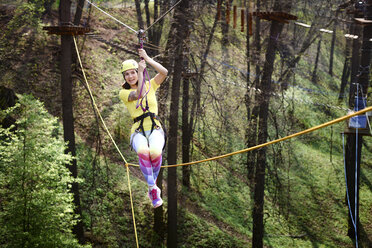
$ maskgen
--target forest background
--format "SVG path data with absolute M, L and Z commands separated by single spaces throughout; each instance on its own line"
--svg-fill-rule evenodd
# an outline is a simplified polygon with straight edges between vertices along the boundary
M 70 43 L 72 66 L 72 99 L 75 148 L 76 153 L 67 154 L 62 122 L 63 84 L 61 77 L 61 38 L 57 35 L 49 35 L 42 27 L 60 25 L 59 1 L 47 0 L 13 1 L 1 0 L 0 5 L 0 20 L 2 31 L 0 38 L 1 116 L 0 140 L 0 246 L 8 247 L 136 247 L 136 237 L 141 247 L 354 247 L 355 234 L 348 218 L 344 161 L 353 157 L 346 146 L 353 140 L 341 135 L 347 125 L 343 122 L 262 149 L 196 165 L 162 169 L 158 180 L 165 200 L 164 207 L 153 210 L 146 194 L 146 184 L 138 167 L 130 167 L 130 192 L 125 166 L 103 127 L 88 90 L 92 90 L 99 111 L 128 162 L 137 163 L 136 154 L 129 148 L 129 135 L 132 119 L 118 96 L 123 80 L 120 70 L 122 60 L 136 58 L 137 36 L 86 1 L 71 1 L 70 22 L 91 29 L 88 34 L 76 37 L 78 47 L 89 85 L 85 81 L 71 36 Z M 345 33 L 362 37 L 363 26 L 355 23 L 353 17 L 362 13 L 357 2 L 292 0 L 252 1 L 198 1 L 184 0 L 147 32 L 148 39 L 144 45 L 149 54 L 169 70 L 169 77 L 159 90 L 160 115 L 168 130 L 168 144 L 164 153 L 164 165 L 198 160 L 239 150 L 292 134 L 345 115 L 353 108 L 356 84 L 361 77 L 362 39 L 346 39 Z M 358 240 L 360 247 L 372 247 L 372 144 L 370 136 L 359 139 L 360 178 Z M 177 1 L 124 1 L 112 0 L 93 3 L 136 30 L 148 27 Z M 284 23 L 252 16 L 252 34 L 249 33 L 247 11 L 283 11 L 298 18 Z M 370 97 L 371 89 L 368 76 L 358 92 L 367 96 L 367 106 L 371 106 Z M 131 195 L 133 200 L 136 232 L 132 220 Z M 70 172 L 75 162 L 76 174 Z M 150 68 L 150 76 L 156 73 Z

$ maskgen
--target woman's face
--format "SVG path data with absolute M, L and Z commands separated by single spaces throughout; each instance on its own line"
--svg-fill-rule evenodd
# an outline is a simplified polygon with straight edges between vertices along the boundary
M 136 88 L 136 84 L 138 80 L 138 74 L 136 70 L 134 69 L 130 69 L 128 70 L 123 73 L 124 75 L 125 80 L 131 87 L 132 88 Z

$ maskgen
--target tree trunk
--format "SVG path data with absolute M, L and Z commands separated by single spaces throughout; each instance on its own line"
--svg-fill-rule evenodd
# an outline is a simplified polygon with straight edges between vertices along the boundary
M 185 163 L 190 161 L 190 148 L 191 136 L 189 122 L 189 92 L 190 80 L 186 75 L 183 79 L 183 83 L 182 106 L 182 162 Z M 183 166 L 182 169 L 182 183 L 186 188 L 190 188 L 190 173 L 191 167 L 189 166 Z M 184 68 L 187 68 L 187 60 L 185 60 L 186 62 L 186 67 Z
M 135 0 L 135 4 L 137 16 L 138 28 L 140 29 L 144 29 L 144 25 L 142 17 L 141 7 L 140 0 Z
M 314 65 L 314 68 L 312 74 L 312 81 L 315 85 L 317 82 L 317 71 L 319 60 L 319 58 L 321 47 L 322 36 L 320 36 L 319 39 L 317 49 L 316 57 Z
M 55 0 L 45 0 L 44 3 L 44 7 L 45 9 L 44 14 L 47 15 L 51 15 L 52 7 L 53 3 L 54 5 Z
M 188 26 L 189 24 L 189 18 L 187 17 L 189 5 L 189 0 L 183 0 L 180 5 L 176 7 L 175 14 L 175 22 L 177 26 L 175 37 L 176 37 L 175 50 L 175 60 L 172 87 L 169 123 L 169 131 L 168 160 L 168 164 L 177 164 L 177 149 L 178 145 L 177 143 L 179 102 L 181 77 L 183 69 L 183 49 L 184 43 L 189 34 Z M 167 247 L 172 248 L 177 247 L 177 172 L 176 167 L 168 168 L 168 228 Z
M 340 101 L 344 99 L 345 97 L 345 88 L 347 84 L 349 76 L 350 76 L 350 61 L 349 63 L 350 58 L 348 55 L 345 59 L 343 69 L 343 73 L 342 73 L 340 89 L 338 100 Z
M 360 50 L 361 44 L 360 39 L 354 39 L 353 41 L 352 48 L 351 69 L 350 81 L 349 100 L 349 106 L 353 106 L 354 104 L 354 100 L 352 96 L 354 96 L 356 89 L 357 76 L 358 74 L 360 62 Z M 355 25 L 354 32 L 353 34 L 358 36 L 361 37 L 361 29 L 360 25 Z
M 359 237 L 359 192 L 360 164 L 362 153 L 362 149 L 363 137 L 360 135 L 349 134 L 347 138 L 346 160 L 347 172 L 347 177 L 348 183 L 347 188 L 349 192 L 350 207 L 354 217 L 355 229 L 351 220 L 350 211 L 349 214 L 349 223 L 348 236 L 353 239 L 357 236 Z M 357 86 L 354 86 L 354 91 L 350 90 L 349 103 L 354 103 L 355 95 L 362 97 L 367 97 L 367 92 L 369 85 L 369 77 L 371 61 L 371 53 L 372 45 L 370 41 L 372 37 L 372 26 L 366 24 L 363 28 L 363 41 L 360 54 L 361 54 L 360 65 L 358 75 L 356 79 Z M 365 4 L 366 6 L 365 19 L 372 20 L 372 0 L 368 0 Z
M 335 18 L 334 21 L 332 37 L 330 53 L 330 57 L 329 72 L 330 75 L 333 76 L 333 65 L 334 51 L 336 36 L 337 24 L 337 18 L 339 13 L 338 9 L 335 14 Z
M 145 6 L 146 20 L 146 24 L 148 28 L 150 25 L 150 15 L 149 4 L 149 0 L 145 0 L 144 3 L 145 1 Z
M 85 0 L 78 0 L 78 2 L 75 14 L 73 23 L 75 23 L 73 24 L 77 26 L 81 23 L 80 22 L 81 19 L 84 6 Z
M 229 33 L 230 13 L 231 7 L 233 0 L 220 0 L 222 1 L 221 6 L 221 15 L 222 19 L 221 26 L 221 30 L 223 35 L 221 41 L 221 48 L 223 52 L 223 60 L 225 61 L 229 61 L 229 56 L 227 47 L 229 46 Z
M 14 106 L 18 100 L 18 98 L 15 93 L 12 89 L 9 89 L 4 86 L 0 86 L 0 100 L 1 98 L 0 105 L 0 110 L 5 110 L 9 108 Z M 0 127 L 4 128 L 8 128 L 16 123 L 16 119 L 9 115 L 5 116 L 7 117 L 1 119 L 0 122 Z M 0 140 L 4 140 L 6 136 L 2 136 L 1 138 L 0 136 Z M 16 129 L 16 126 L 11 129 L 12 131 Z
M 258 101 L 260 92 L 256 90 L 254 92 L 255 96 L 253 100 L 253 108 L 250 112 L 250 109 L 247 109 L 247 118 L 248 122 L 246 132 L 246 146 L 251 147 L 257 145 L 257 131 L 258 111 L 260 103 Z M 255 49 L 253 62 L 255 65 L 255 70 L 256 76 L 252 86 L 257 89 L 258 85 L 261 68 L 260 67 L 261 40 L 260 25 L 260 18 L 256 15 L 255 21 L 256 25 L 255 26 L 254 45 Z M 251 197 L 253 196 L 254 180 L 254 166 L 256 161 L 257 151 L 255 150 L 247 153 L 247 159 L 246 163 L 247 171 L 247 176 L 249 184 L 251 191 Z M 259 13 L 261 6 L 261 0 L 257 0 L 256 6 Z M 249 92 L 249 89 L 246 90 Z M 249 101 L 252 102 L 252 99 Z
M 250 97 L 250 90 L 249 90 L 251 85 L 250 82 L 250 62 L 251 64 L 250 55 L 250 41 L 249 43 L 250 36 L 248 28 L 247 27 L 246 40 L 246 52 L 247 66 L 246 85 L 245 102 L 246 109 L 247 113 L 247 117 L 250 116 L 250 107 L 251 102 Z M 250 16 L 249 9 L 249 3 L 250 1 L 245 0 L 244 3 L 244 4 L 246 8 L 246 22 L 248 26 L 249 20 L 249 14 Z M 246 130 L 246 135 L 247 135 L 248 134 L 248 130 Z M 246 136 L 246 140 L 247 140 L 247 136 Z
M 268 124 L 269 104 L 271 89 L 272 75 L 274 67 L 275 56 L 277 49 L 277 45 L 278 39 L 272 37 L 279 37 L 283 28 L 283 24 L 276 21 L 273 21 L 270 28 L 270 36 L 265 57 L 265 62 L 262 75 L 262 79 L 260 85 L 262 92 L 259 98 L 260 105 L 259 112 L 259 128 L 258 143 L 261 144 L 267 142 L 268 132 Z M 256 248 L 263 247 L 264 223 L 263 225 L 264 203 L 265 175 L 266 165 L 266 148 L 263 148 L 258 151 L 255 175 L 254 196 L 254 201 L 252 213 L 253 221 L 253 230 L 252 247 Z M 281 10 L 279 6 L 284 6 L 284 11 L 289 13 L 291 6 L 291 1 L 281 4 L 281 1 L 277 0 L 275 3 L 274 10 Z
M 350 39 L 346 39 L 346 44 L 344 54 L 345 58 L 342 76 L 341 78 L 341 82 L 339 95 L 338 99 L 339 101 L 343 100 L 344 97 L 345 99 L 345 88 L 347 84 L 350 74 L 350 53 L 351 41 Z M 353 33 L 355 23 L 352 23 L 349 29 L 349 34 Z
M 154 247 L 162 247 L 165 234 L 164 219 L 164 213 L 163 206 L 159 206 L 161 207 L 156 208 L 154 212 L 154 230 L 157 235 L 156 239 L 153 240 Z M 169 80 L 166 80 L 159 89 L 158 96 L 159 111 L 159 115 L 162 120 L 167 120 L 167 107 L 166 105 L 168 97 L 169 87 Z M 169 34 L 168 40 L 165 51 L 164 57 L 162 57 L 162 65 L 169 70 L 169 75 L 172 74 L 172 68 L 171 66 L 173 63 L 172 57 L 169 52 L 173 50 L 173 42 L 174 36 L 172 30 L 175 30 L 171 28 L 171 32 Z M 157 182 L 157 186 L 163 191 L 162 183 L 163 179 L 163 169 L 161 169 L 158 176 Z M 161 5 L 162 13 L 166 11 L 167 4 Z M 153 28 L 157 30 L 159 23 L 157 24 L 155 24 Z M 156 35 L 159 31 L 154 31 Z M 167 160 L 164 157 L 163 161 Z M 160 25 L 160 32 L 162 28 Z M 160 19 L 160 24 L 162 21 Z M 167 123 L 162 123 L 165 125 Z M 174 23 L 171 25 L 174 26 Z
M 74 129 L 74 123 L 72 101 L 72 84 L 71 73 L 72 37 L 68 35 L 61 35 L 61 63 L 60 67 L 61 73 L 61 83 L 62 105 L 62 112 L 64 136 L 64 140 L 68 143 L 65 153 L 70 153 L 74 158 L 70 164 L 66 165 L 72 174 L 74 178 L 77 178 L 77 170 L 75 142 Z M 79 183 L 73 183 L 71 190 L 74 196 L 75 212 L 79 217 L 77 224 L 73 227 L 73 232 L 81 244 L 85 243 L 83 225 L 81 218 L 81 209 L 79 191 Z M 60 23 L 62 24 L 70 22 L 70 12 L 71 4 L 70 0 L 61 0 L 60 5 Z
M 357 136 L 353 134 L 348 134 L 347 138 L 345 150 L 346 170 L 347 183 L 346 187 L 347 187 L 350 203 L 350 210 L 348 212 L 348 231 L 347 235 L 352 239 L 355 240 L 355 232 L 351 216 L 350 215 L 350 211 L 351 211 L 353 215 L 353 219 L 354 219 L 358 228 L 359 224 L 359 190 L 356 193 L 355 182 L 357 183 L 357 188 L 359 189 L 360 179 L 359 177 L 360 173 L 360 162 L 362 146 L 362 136 L 360 135 Z M 357 181 L 355 181 L 356 177 L 356 165 L 357 167 Z M 359 230 L 357 227 L 357 234 L 359 238 Z M 345 203 L 348 207 L 347 197 Z
M 205 67 L 207 63 L 207 59 L 212 43 L 215 31 L 217 26 L 218 20 L 218 13 L 216 13 L 214 21 L 207 43 L 205 51 L 201 59 L 199 72 L 196 84 L 196 90 L 195 88 L 196 93 L 197 103 L 197 111 L 199 114 L 201 110 L 200 101 L 201 97 L 200 95 L 201 87 L 201 83 L 204 73 Z
M 151 43 L 157 46 L 159 46 L 162 33 L 163 24 L 164 22 L 164 18 L 160 20 L 159 21 L 159 22 L 155 24 L 151 30 L 150 29 L 151 34 L 150 39 L 149 39 Z M 169 7 L 170 3 L 170 0 L 164 0 L 160 2 L 160 16 L 166 12 Z M 154 20 L 157 20 L 158 18 L 158 1 L 155 0 L 154 3 Z
M 154 248 L 155 247 L 162 247 L 164 239 L 165 233 L 164 235 L 165 230 L 164 225 L 164 215 L 163 206 L 160 206 L 154 210 L 154 232 L 156 233 L 155 237 L 152 242 Z M 157 186 L 162 190 L 163 173 L 163 169 L 161 167 L 157 180 Z

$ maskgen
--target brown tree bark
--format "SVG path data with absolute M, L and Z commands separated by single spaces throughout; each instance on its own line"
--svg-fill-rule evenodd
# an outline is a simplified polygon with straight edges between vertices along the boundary
M 359 237 L 359 195 L 360 173 L 360 166 L 362 151 L 363 136 L 359 134 L 347 134 L 347 140 L 346 151 L 345 153 L 347 181 L 347 186 L 350 202 L 350 208 L 356 226 L 355 229 L 351 219 L 350 212 L 348 222 L 349 222 L 348 235 L 351 239 L 355 240 L 355 236 Z M 355 96 L 363 97 L 367 97 L 367 91 L 370 83 L 369 81 L 369 77 L 371 62 L 371 53 L 372 45 L 370 41 L 372 37 L 372 26 L 368 25 L 363 25 L 363 35 L 362 33 L 363 40 L 360 53 L 361 54 L 358 72 L 355 81 L 350 81 L 357 83 L 350 87 L 349 102 L 349 107 L 353 109 L 354 105 Z M 364 18 L 368 20 L 372 20 L 372 0 L 365 1 L 365 7 Z
M 75 14 L 73 23 L 78 26 L 80 23 L 80 21 L 81 19 L 84 6 L 85 0 L 78 0 L 77 6 Z
M 175 10 L 175 20 L 176 25 L 175 36 L 175 57 L 174 70 L 171 93 L 171 100 L 169 121 L 168 150 L 168 164 L 177 164 L 177 154 L 178 142 L 177 144 L 179 102 L 181 77 L 183 69 L 183 63 L 182 65 L 183 57 L 184 43 L 189 33 L 188 27 L 189 25 L 188 11 L 189 7 L 189 0 L 183 0 Z M 167 247 L 177 247 L 177 171 L 177 167 L 168 168 L 168 226 Z
M 312 74 L 312 81 L 315 85 L 317 82 L 317 71 L 319 60 L 320 52 L 321 48 L 322 36 L 320 36 L 319 39 L 317 49 L 316 58 L 314 64 L 314 66 Z
M 61 74 L 61 83 L 62 105 L 62 112 L 64 136 L 64 140 L 68 143 L 65 153 L 70 153 L 74 158 L 71 163 L 66 165 L 75 179 L 77 176 L 77 170 L 75 141 L 74 130 L 74 122 L 72 100 L 72 81 L 71 77 L 72 49 L 72 37 L 68 35 L 61 35 L 61 62 L 60 66 Z M 85 243 L 83 225 L 81 218 L 81 210 L 79 190 L 79 183 L 73 183 L 71 190 L 74 196 L 75 212 L 79 217 L 78 223 L 74 226 L 73 231 L 80 243 Z M 61 0 L 59 8 L 60 8 L 60 24 L 63 25 L 70 22 L 70 18 L 71 0 Z
M 154 247 L 158 247 L 162 246 L 165 238 L 164 212 L 163 206 L 157 207 L 154 212 L 154 230 L 156 234 L 156 237 L 153 242 Z M 166 80 L 159 89 L 158 97 L 159 111 L 159 116 L 163 121 L 167 120 L 167 109 L 166 103 L 168 98 L 169 86 L 169 80 Z M 173 63 L 172 57 L 170 55 L 173 48 L 173 36 L 172 27 L 169 33 L 168 39 L 164 55 L 162 58 L 162 65 L 168 69 L 169 75 L 173 74 L 172 73 L 172 68 L 171 66 Z M 155 34 L 153 38 L 156 39 L 155 35 L 159 35 L 159 37 L 157 41 L 153 41 L 153 44 L 159 44 L 161 33 L 163 20 L 160 20 L 159 23 L 154 25 L 153 29 L 149 30 Z M 160 169 L 157 181 L 157 186 L 163 191 L 163 169 Z M 164 13 L 169 5 L 169 0 L 161 1 L 162 3 L 160 6 L 162 14 Z M 163 161 L 166 161 L 166 154 L 164 154 Z M 166 122 L 162 124 L 167 125 Z M 171 25 L 174 26 L 174 23 Z
M 256 90 L 254 99 L 249 99 L 249 104 L 246 98 L 247 118 L 248 122 L 246 132 L 246 146 L 251 147 L 257 145 L 257 131 L 258 117 L 259 103 L 258 101 L 260 92 Z M 261 47 L 260 18 L 256 15 L 255 22 L 254 45 L 255 49 L 253 59 L 252 61 L 255 65 L 255 73 L 256 75 L 254 80 L 252 86 L 256 88 L 258 87 L 260 72 L 261 71 L 259 54 L 261 53 Z M 256 150 L 247 153 L 247 159 L 246 163 L 247 173 L 247 177 L 249 182 L 249 186 L 251 190 L 251 196 L 253 196 L 254 178 L 254 173 L 255 169 L 254 166 L 256 161 L 257 151 Z M 260 11 L 261 5 L 261 0 L 257 0 L 256 5 L 257 10 L 255 11 Z M 248 96 L 250 90 L 248 87 L 247 92 Z M 249 105 L 253 103 L 253 108 Z
M 144 25 L 142 17 L 141 7 L 140 4 L 140 0 L 135 0 L 135 4 L 137 16 L 138 28 L 140 29 L 144 29 Z
M 233 0 L 221 0 L 222 2 L 221 7 L 221 20 L 222 18 L 221 25 L 221 29 L 223 36 L 221 40 L 221 48 L 223 52 L 223 60 L 227 61 L 229 60 L 229 56 L 227 47 L 229 46 L 229 35 L 230 17 L 231 7 Z
M 333 65 L 334 51 L 336 36 L 337 24 L 338 24 L 337 20 L 339 12 L 338 9 L 335 14 L 335 16 L 333 25 L 332 42 L 331 40 L 330 56 L 329 73 L 332 77 L 333 75 Z
M 341 79 L 341 83 L 340 87 L 339 98 L 338 96 L 339 101 L 343 100 L 344 97 L 345 99 L 345 88 L 350 77 L 350 66 L 351 68 L 350 62 L 351 58 L 350 54 L 351 50 L 351 39 L 346 39 L 346 42 L 344 54 L 345 58 L 344 62 L 343 71 Z M 351 26 L 350 24 L 349 33 L 349 34 L 353 33 L 353 32 L 355 24 L 354 22 Z
M 277 49 L 278 38 L 279 38 L 283 28 L 283 24 L 273 20 L 270 29 L 270 36 L 265 57 L 265 63 L 263 69 L 262 78 L 260 84 L 261 93 L 258 100 L 260 104 L 259 111 L 258 134 L 258 143 L 261 144 L 267 142 L 268 132 L 269 103 L 271 92 L 272 75 L 274 67 L 275 57 Z M 263 148 L 258 151 L 254 183 L 254 201 L 252 213 L 253 223 L 253 230 L 252 247 L 257 248 L 263 247 L 264 222 L 263 224 L 264 207 L 265 173 L 267 164 L 266 157 L 266 148 Z M 289 12 L 291 8 L 291 1 L 284 2 L 279 0 L 276 0 L 274 6 L 274 11 L 282 11 Z
M 189 120 L 189 102 L 190 78 L 186 76 L 183 78 L 183 82 L 182 105 L 182 162 L 185 163 L 190 161 L 190 152 L 191 134 L 191 130 Z M 189 166 L 183 166 L 182 169 L 182 183 L 186 188 L 190 188 L 190 173 L 191 167 Z M 186 58 L 185 68 L 188 68 L 188 63 Z

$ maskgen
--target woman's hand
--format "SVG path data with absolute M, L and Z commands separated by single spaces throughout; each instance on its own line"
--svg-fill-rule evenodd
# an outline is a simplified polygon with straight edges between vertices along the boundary
M 139 70 L 138 72 L 142 74 L 143 70 L 143 68 L 141 72 L 140 66 L 141 68 L 141 63 L 143 63 L 146 68 L 146 62 L 155 69 L 158 73 L 154 78 L 155 82 L 159 85 L 166 79 L 168 72 L 169 71 L 160 64 L 149 57 L 144 49 L 138 49 L 139 55 L 142 59 L 143 58 L 139 64 Z
M 145 60 L 141 60 L 138 64 L 138 73 L 143 73 L 145 68 L 146 68 L 146 64 Z
M 145 60 L 145 61 L 149 61 L 147 60 L 151 57 L 149 57 L 144 49 L 138 49 L 139 55 L 139 56 Z

